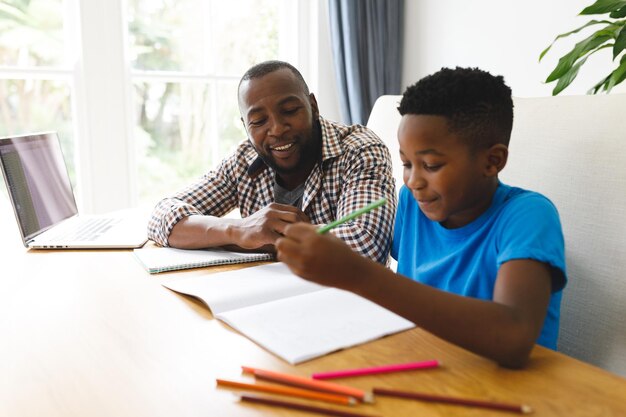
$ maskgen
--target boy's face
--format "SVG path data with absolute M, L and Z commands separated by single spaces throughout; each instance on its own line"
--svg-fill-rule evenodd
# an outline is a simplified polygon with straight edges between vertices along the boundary
M 460 136 L 449 131 L 445 117 L 429 115 L 404 115 L 399 126 L 398 135 L 400 155 L 404 167 L 403 178 L 405 184 L 410 189 L 422 212 L 431 220 L 439 222 L 446 228 L 457 228 L 466 225 L 477 218 L 489 207 L 494 187 L 494 177 L 488 167 L 488 150 L 472 152 Z

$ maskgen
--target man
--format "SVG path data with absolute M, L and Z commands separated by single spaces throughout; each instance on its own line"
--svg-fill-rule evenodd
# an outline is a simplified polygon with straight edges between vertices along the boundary
M 198 181 L 177 194 L 158 203 L 149 222 L 149 237 L 160 245 L 182 248 L 201 248 L 223 246 L 235 246 L 246 249 L 273 250 L 273 246 L 288 224 L 299 222 L 326 224 L 384 196 L 389 204 L 333 229 L 333 233 L 361 254 L 379 262 L 386 262 L 389 251 L 396 203 L 396 196 L 389 151 L 379 138 L 367 128 L 359 125 L 347 126 L 325 120 L 319 114 L 317 102 L 298 70 L 286 62 L 267 61 L 250 68 L 241 79 L 238 91 L 239 106 L 248 140 L 240 144 L 236 151 Z M 242 219 L 219 218 L 235 208 L 239 208 Z

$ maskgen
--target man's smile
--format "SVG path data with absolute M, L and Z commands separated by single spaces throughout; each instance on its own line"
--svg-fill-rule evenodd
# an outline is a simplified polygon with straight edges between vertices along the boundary
M 288 143 L 284 145 L 270 147 L 271 150 L 274 151 L 285 151 L 291 148 L 294 144 L 293 141 L 292 143 Z

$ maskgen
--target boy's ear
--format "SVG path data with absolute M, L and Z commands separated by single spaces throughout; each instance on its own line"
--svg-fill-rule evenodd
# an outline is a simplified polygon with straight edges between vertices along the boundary
M 488 149 L 486 155 L 485 175 L 489 177 L 497 176 L 497 175 L 505 166 L 507 162 L 508 156 L 508 147 L 503 144 L 495 144 Z

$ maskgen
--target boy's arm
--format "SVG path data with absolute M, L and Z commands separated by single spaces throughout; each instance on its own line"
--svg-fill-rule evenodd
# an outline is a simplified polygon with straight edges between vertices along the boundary
M 306 225 L 294 225 L 287 228 L 286 237 L 277 241 L 278 259 L 287 263 L 294 273 L 317 283 L 352 291 L 406 318 L 426 330 L 442 338 L 495 361 L 504 366 L 515 368 L 524 366 L 541 330 L 551 294 L 551 279 L 549 267 L 542 263 L 529 260 L 515 260 L 504 263 L 499 271 L 492 301 L 485 301 L 445 292 L 419 283 L 397 274 L 384 267 L 358 255 L 333 236 L 317 234 L 314 228 Z
M 487 357 L 506 367 L 519 368 L 525 365 L 542 328 L 550 297 L 551 285 L 550 274 L 547 265 L 531 260 L 515 260 L 503 264 L 498 274 L 492 302 L 463 296 L 447 292 L 419 283 L 386 270 L 377 269 L 366 279 L 362 280 L 362 285 L 353 285 L 353 291 L 410 320 L 420 327 L 444 339 L 480 355 Z

